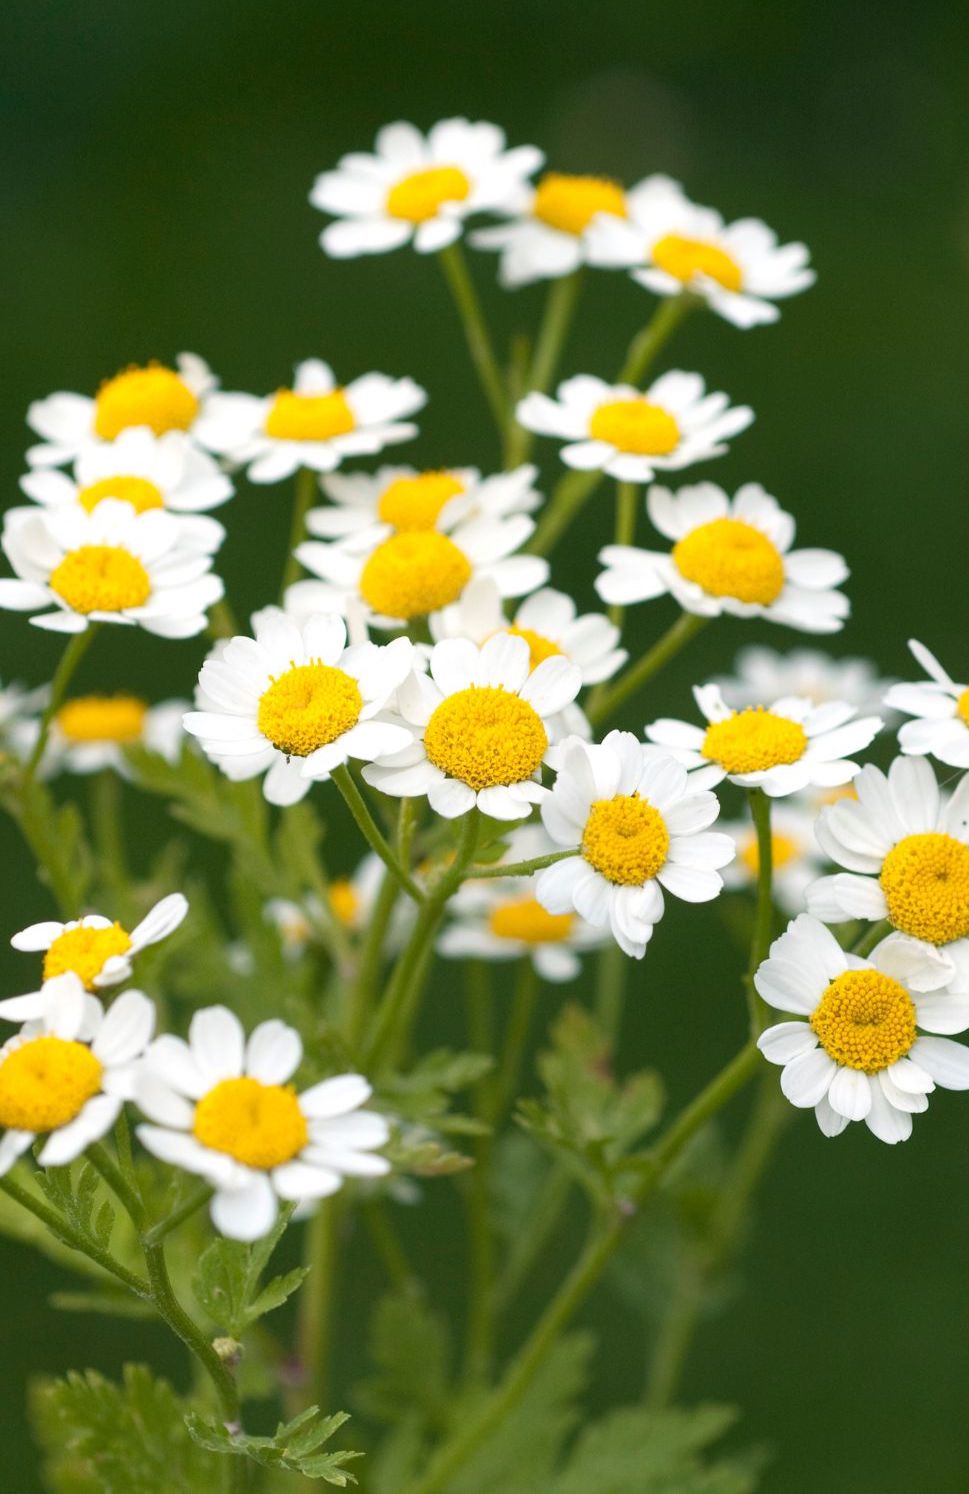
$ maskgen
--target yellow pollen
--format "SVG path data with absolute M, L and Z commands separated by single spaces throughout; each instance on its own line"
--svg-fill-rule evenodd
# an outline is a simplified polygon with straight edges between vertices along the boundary
M 807 747 L 807 737 L 802 725 L 757 706 L 738 711 L 722 721 L 711 724 L 707 729 L 701 750 L 704 756 L 718 763 L 730 774 L 746 774 L 796 762 L 802 757 Z
M 959 718 L 969 727 L 969 687 L 961 693 L 956 702 L 956 712 Z
M 597 213 L 602 212 L 623 218 L 627 217 L 625 196 L 622 187 L 615 181 L 600 177 L 549 173 L 542 178 L 537 187 L 532 207 L 532 215 L 557 230 L 577 236 L 582 234 Z
M 584 858 L 609 881 L 619 885 L 642 885 L 656 875 L 666 861 L 670 838 L 662 814 L 648 801 L 635 794 L 593 801 L 584 829 L 581 848 Z
M 419 170 L 404 177 L 388 191 L 385 207 L 389 216 L 415 223 L 422 223 L 435 217 L 444 203 L 466 200 L 471 192 L 471 182 L 463 171 L 453 166 L 438 166 Z
M 394 534 L 374 550 L 365 563 L 359 582 L 360 594 L 378 614 L 405 620 L 426 615 L 456 601 L 471 578 L 473 568 L 462 550 L 446 536 L 433 529 Z
M 553 641 L 531 629 L 511 625 L 502 630 L 513 636 L 522 638 L 527 642 L 530 652 L 530 667 L 533 671 L 539 664 L 552 657 L 563 655 L 563 650 Z
M 128 503 L 139 513 L 152 509 L 165 507 L 162 493 L 156 484 L 142 477 L 121 475 L 99 480 L 82 488 L 78 493 L 78 501 L 86 511 L 92 512 L 103 499 L 115 499 Z
M 90 695 L 69 700 L 57 713 L 55 719 L 57 727 L 64 738 L 75 743 L 101 742 L 132 743 L 141 740 L 148 708 L 145 702 L 132 696 L 120 694 L 115 696 Z
M 356 428 L 356 421 L 342 388 L 323 394 L 305 394 L 281 388 L 275 395 L 265 419 L 265 433 L 276 440 L 320 442 L 351 432 Z
M 316 662 L 293 666 L 283 674 L 275 678 L 260 698 L 257 715 L 257 725 L 260 732 L 288 757 L 306 757 L 317 749 L 334 741 L 357 723 L 363 706 L 363 699 L 357 681 L 341 669 Z
M 143 367 L 133 366 L 102 384 L 96 396 L 94 426 L 95 434 L 103 440 L 113 440 L 125 429 L 135 426 L 146 426 L 159 436 L 171 430 L 189 430 L 199 413 L 199 400 L 180 376 L 173 370 L 155 362 Z
M 308 1128 L 294 1089 L 290 1086 L 264 1084 L 250 1076 L 222 1080 L 197 1102 L 193 1124 L 194 1135 L 202 1145 L 230 1156 L 246 1166 L 261 1170 L 268 1170 L 288 1162 L 301 1151 L 309 1139 Z
M 491 911 L 489 918 L 489 929 L 494 936 L 500 939 L 520 941 L 531 945 L 562 942 L 569 937 L 575 917 L 569 913 L 557 915 L 548 913 L 535 898 L 528 897 L 500 904 Z
M 668 411 L 644 398 L 635 398 L 606 402 L 592 413 L 589 423 L 589 436 L 608 443 L 621 452 L 638 455 L 665 455 L 673 451 L 679 443 L 680 433 L 678 423 Z
M 329 902 L 332 913 L 343 926 L 351 927 L 355 924 L 359 908 L 359 899 L 351 881 L 345 877 L 331 882 L 328 891 Z
M 800 855 L 802 848 L 800 843 L 790 836 L 775 831 L 771 837 L 772 869 L 776 872 L 793 861 Z M 759 874 L 759 851 L 756 836 L 750 836 L 741 847 L 739 853 L 739 859 L 752 878 Z
M 110 957 L 125 954 L 131 949 L 131 938 L 118 922 L 106 927 L 80 926 L 63 932 L 54 939 L 45 954 L 43 964 L 43 977 L 45 981 L 68 972 L 76 973 L 88 990 L 93 990 L 95 980 Z
M 442 510 L 451 499 L 465 491 L 462 482 L 449 471 L 429 471 L 414 476 L 397 478 L 389 484 L 380 497 L 377 511 L 380 521 L 391 525 L 399 532 L 433 529 Z
M 100 1091 L 103 1069 L 101 1063 L 85 1044 L 44 1034 L 24 1042 L 0 1060 L 0 1127 L 43 1133 L 55 1130 L 71 1121 L 79 1114 L 86 1102 Z
M 896 929 L 936 946 L 969 936 L 969 846 L 945 833 L 927 833 L 907 836 L 895 845 L 885 858 L 879 879 L 888 907 L 889 918 Z
M 777 599 L 784 586 L 784 564 L 779 550 L 761 531 L 741 520 L 730 518 L 720 518 L 698 526 L 674 545 L 672 553 L 673 561 L 682 575 L 712 596 L 733 598 L 742 602 L 767 606 Z
M 448 776 L 461 780 L 476 791 L 493 786 L 515 784 L 531 778 L 540 765 L 548 746 L 548 737 L 542 720 L 530 704 L 503 688 L 471 686 L 448 697 L 433 711 L 425 730 L 424 745 L 429 760 Z
M 714 244 L 670 233 L 657 241 L 650 254 L 655 266 L 687 285 L 696 275 L 702 275 L 716 282 L 728 291 L 739 292 L 743 284 L 743 275 L 740 266 L 732 256 Z
M 884 1070 L 907 1053 L 916 1039 L 916 1012 L 910 996 L 900 983 L 874 969 L 848 970 L 831 982 L 810 1018 L 810 1025 L 825 1051 L 840 1065 L 870 1074 Z
M 66 554 L 49 577 L 49 585 L 75 612 L 86 615 L 96 611 L 115 612 L 142 606 L 151 596 L 150 576 L 141 560 L 122 547 L 105 545 L 85 545 Z

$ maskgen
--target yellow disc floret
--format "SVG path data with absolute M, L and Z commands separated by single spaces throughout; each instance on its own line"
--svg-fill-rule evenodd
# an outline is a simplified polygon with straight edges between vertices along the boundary
M 120 694 L 113 696 L 92 695 L 74 698 L 61 707 L 55 717 L 56 726 L 64 738 L 73 743 L 110 742 L 124 744 L 138 742 L 142 737 L 148 708 L 145 702 L 133 696 Z
M 728 253 L 714 244 L 674 234 L 664 236 L 654 244 L 651 253 L 652 261 L 657 267 L 686 285 L 698 274 L 714 281 L 728 291 L 739 292 L 743 284 L 743 273 L 737 261 Z
M 222 1080 L 197 1102 L 193 1124 L 194 1135 L 203 1146 L 228 1155 L 244 1165 L 258 1170 L 268 1170 L 288 1162 L 302 1150 L 309 1138 L 307 1123 L 293 1087 L 265 1084 L 249 1076 Z
M 876 970 L 868 969 L 845 971 L 831 982 L 810 1018 L 810 1025 L 825 1051 L 840 1065 L 870 1074 L 878 1073 L 897 1061 L 909 1051 L 917 1036 L 915 1007 L 907 991 L 899 982 Z
M 700 525 L 676 543 L 672 552 L 673 561 L 682 575 L 712 596 L 732 598 L 745 603 L 767 606 L 776 600 L 784 586 L 784 566 L 781 554 L 769 538 L 755 527 L 741 520 L 723 517 Z
M 75 1119 L 87 1101 L 100 1091 L 103 1066 L 86 1044 L 49 1035 L 43 1035 L 28 1040 L 10 1050 L 0 1060 L 0 1127 L 39 1133 L 54 1131 Z
M 533 671 L 539 664 L 552 657 L 563 655 L 564 651 L 553 641 L 533 630 L 515 625 L 511 625 L 502 630 L 513 636 L 523 638 L 529 646 L 530 654 L 530 667 Z
M 722 721 L 711 724 L 706 731 L 701 751 L 704 756 L 721 765 L 727 773 L 741 775 L 761 771 L 780 765 L 792 764 L 802 757 L 807 747 L 808 739 L 801 724 L 758 706 L 739 711 Z
M 163 494 L 156 484 L 142 477 L 121 475 L 101 479 L 80 489 L 77 495 L 78 501 L 86 511 L 92 512 L 103 499 L 114 499 L 128 503 L 139 513 L 164 507 Z
M 411 476 L 399 477 L 391 482 L 380 496 L 377 511 L 378 518 L 399 532 L 433 529 L 443 508 L 451 499 L 464 491 L 464 484 L 453 474 L 446 471 L 430 471 Z
M 571 913 L 551 914 L 532 896 L 506 902 L 494 907 L 489 916 L 489 930 L 496 938 L 523 942 L 530 945 L 562 942 L 569 937 L 575 917 Z
M 461 549 L 446 536 L 432 529 L 392 535 L 374 550 L 364 565 L 359 584 L 361 596 L 378 614 L 404 620 L 427 615 L 457 600 L 473 574 L 471 564 Z
M 45 981 L 68 972 L 76 974 L 88 990 L 93 990 L 95 980 L 110 957 L 127 954 L 132 946 L 130 936 L 120 924 L 116 922 L 106 927 L 78 926 L 66 929 L 52 941 L 45 954 L 43 964 L 43 977 Z
M 274 439 L 299 442 L 322 442 L 353 431 L 357 421 L 341 388 L 322 394 L 305 394 L 282 388 L 275 394 L 265 419 L 265 433 Z
M 665 455 L 673 451 L 679 443 L 680 433 L 677 421 L 668 411 L 644 398 L 631 398 L 604 403 L 592 413 L 589 423 L 589 434 L 593 439 L 607 442 L 621 452 L 637 455 Z
M 354 927 L 359 910 L 359 898 L 352 882 L 347 878 L 334 879 L 329 885 L 328 896 L 330 908 L 339 923 L 347 927 Z
M 782 833 L 776 832 L 771 835 L 771 854 L 772 870 L 776 872 L 792 862 L 801 854 L 802 846 L 796 839 Z M 752 877 L 756 878 L 759 873 L 759 848 L 756 836 L 752 835 L 740 846 L 738 859 Z
M 597 213 L 604 212 L 623 218 L 627 217 L 625 195 L 620 184 L 610 179 L 588 176 L 548 173 L 539 181 L 532 204 L 532 212 L 535 217 L 555 229 L 576 236 L 581 235 Z
M 649 801 L 634 793 L 592 802 L 583 833 L 581 850 L 585 859 L 610 882 L 620 885 L 642 885 L 655 876 L 665 863 L 671 839 L 662 815 Z
M 889 917 L 895 928 L 936 946 L 969 936 L 969 846 L 945 833 L 927 833 L 908 836 L 896 844 L 885 858 L 879 879 L 887 904 Z
M 969 727 L 969 688 L 961 692 L 956 702 L 956 712 L 958 717 Z
M 257 729 L 287 756 L 306 757 L 317 749 L 334 741 L 357 723 L 364 701 L 356 680 L 341 669 L 316 662 L 302 665 L 295 665 L 272 681 L 260 698 L 257 715 Z
M 464 172 L 455 166 L 435 166 L 416 171 L 399 180 L 388 192 L 385 205 L 389 216 L 417 224 L 433 219 L 445 202 L 465 201 L 470 193 L 472 184 Z
M 171 430 L 189 430 L 199 413 L 199 400 L 179 374 L 163 365 L 152 363 L 144 367 L 132 366 L 101 385 L 95 400 L 94 431 L 101 440 L 113 440 L 128 427 L 146 426 L 159 436 Z
M 95 612 L 116 612 L 144 605 L 151 595 L 151 580 L 143 562 L 123 547 L 107 545 L 85 545 L 67 553 L 49 577 L 49 586 L 75 612 L 85 615 Z
M 425 729 L 424 745 L 429 760 L 450 777 L 463 781 L 476 791 L 490 787 L 519 783 L 531 778 L 540 765 L 548 746 L 548 737 L 542 720 L 530 704 L 502 688 L 472 686 L 447 697 L 434 710 Z

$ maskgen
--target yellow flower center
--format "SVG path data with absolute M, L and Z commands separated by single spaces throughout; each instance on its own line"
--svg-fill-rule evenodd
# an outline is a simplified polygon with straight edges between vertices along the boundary
M 946 833 L 928 833 L 906 836 L 885 857 L 879 879 L 888 907 L 889 917 L 895 928 L 936 946 L 969 936 L 969 846 Z
M 251 1169 L 268 1170 L 288 1162 L 304 1148 L 309 1138 L 307 1123 L 293 1087 L 264 1084 L 251 1076 L 222 1080 L 197 1102 L 193 1124 L 194 1135 L 203 1146 L 228 1155 Z
M 792 837 L 778 832 L 772 833 L 771 842 L 772 868 L 775 872 L 794 861 L 801 853 L 801 844 Z M 756 878 L 759 873 L 759 850 L 756 836 L 752 835 L 742 844 L 739 853 L 739 860 L 752 877 Z
M 260 698 L 257 715 L 257 725 L 260 732 L 288 757 L 306 757 L 317 749 L 334 741 L 357 723 L 363 706 L 363 699 L 357 681 L 340 669 L 317 662 L 293 666 L 283 674 L 275 678 Z
M 959 695 L 956 704 L 956 711 L 959 718 L 969 727 L 969 687 Z
M 332 913 L 341 924 L 350 928 L 355 924 L 359 906 L 359 898 L 350 879 L 342 878 L 331 881 L 328 891 L 329 903 Z
M 500 904 L 491 911 L 489 918 L 489 930 L 496 938 L 519 941 L 532 945 L 561 942 L 568 939 L 575 917 L 570 913 L 556 915 L 548 912 L 532 896 Z
M 398 531 L 417 531 L 433 529 L 442 510 L 451 499 L 465 491 L 462 482 L 452 473 L 445 471 L 428 471 L 414 476 L 397 478 L 389 484 L 380 497 L 377 511 L 380 521 L 391 525 Z
M 734 258 L 715 244 L 674 234 L 664 235 L 653 247 L 651 257 L 657 267 L 687 285 L 696 275 L 702 275 L 716 282 L 728 291 L 737 292 L 741 290 L 743 282 L 742 270 Z
M 163 494 L 156 484 L 142 477 L 122 475 L 99 480 L 78 490 L 78 501 L 86 511 L 92 512 L 102 500 L 112 498 L 129 503 L 139 513 L 152 509 L 164 507 Z
M 419 170 L 404 177 L 389 190 L 385 205 L 388 215 L 414 223 L 422 223 L 435 217 L 444 203 L 452 201 L 465 201 L 470 194 L 472 184 L 464 172 L 455 166 L 437 166 Z
M 888 1067 L 906 1054 L 916 1040 L 916 1015 L 914 1005 L 908 993 L 900 983 L 874 969 L 848 970 L 832 981 L 810 1018 L 810 1025 L 825 1051 L 840 1065 L 870 1074 L 876 1073 Z
M 591 176 L 548 173 L 538 183 L 531 211 L 535 217 L 557 230 L 576 236 L 581 235 L 597 213 L 604 212 L 623 218 L 627 217 L 625 197 L 622 187 L 613 180 Z
M 636 793 L 593 801 L 584 829 L 581 848 L 584 858 L 609 881 L 621 885 L 642 885 L 654 877 L 666 861 L 670 838 L 663 817 L 655 807 Z
M 747 774 L 798 761 L 806 749 L 808 740 L 802 725 L 758 706 L 744 709 L 708 727 L 701 750 L 704 756 L 718 763 L 730 774 Z
M 679 443 L 680 432 L 677 420 L 665 410 L 643 398 L 635 398 L 606 402 L 592 413 L 589 423 L 589 435 L 594 439 L 609 443 L 621 452 L 638 455 L 664 455 L 673 451 Z
M 133 366 L 101 384 L 95 400 L 94 431 L 102 440 L 113 440 L 125 429 L 136 426 L 146 426 L 159 436 L 170 430 L 189 430 L 199 413 L 199 400 L 180 376 L 173 370 L 155 362 L 143 367 Z
M 540 766 L 549 743 L 543 721 L 530 704 L 502 688 L 472 686 L 447 697 L 433 712 L 425 730 L 424 745 L 429 760 L 448 776 L 461 780 L 477 791 L 489 787 L 519 783 L 531 777 Z
M 504 631 L 515 637 L 523 638 L 529 646 L 530 654 L 530 667 L 533 671 L 539 664 L 552 657 L 563 655 L 563 651 L 556 643 L 534 630 L 513 625 L 509 625 Z
M 785 585 L 783 558 L 776 547 L 759 529 L 739 519 L 720 518 L 700 525 L 676 543 L 672 551 L 673 561 L 682 575 L 712 596 L 733 598 L 742 602 L 767 606 L 776 600 Z
M 150 576 L 141 560 L 122 547 L 106 545 L 85 545 L 66 554 L 49 577 L 49 586 L 75 612 L 86 615 L 95 612 L 117 612 L 143 605 L 151 595 Z
M 89 1099 L 99 1092 L 103 1070 L 100 1062 L 85 1044 L 49 1035 L 29 1039 L 0 1059 L 0 1127 L 40 1133 L 56 1130 L 74 1119 Z
M 456 601 L 471 578 L 473 568 L 462 550 L 446 536 L 432 529 L 394 534 L 376 548 L 368 558 L 361 574 L 359 586 L 362 597 L 380 615 L 406 620 L 426 615 Z
M 106 927 L 80 926 L 63 932 L 54 939 L 45 954 L 43 964 L 43 977 L 45 981 L 68 972 L 75 973 L 88 990 L 93 990 L 95 980 L 110 957 L 127 953 L 132 948 L 130 936 L 118 922 Z
M 320 442 L 351 432 L 356 428 L 356 420 L 342 389 L 337 389 L 324 394 L 305 394 L 282 388 L 275 395 L 265 419 L 265 433 L 277 440 Z
M 58 712 L 55 719 L 58 728 L 64 738 L 75 743 L 100 742 L 132 743 L 141 740 L 148 708 L 145 702 L 132 696 L 120 694 L 115 696 L 90 695 L 69 700 Z

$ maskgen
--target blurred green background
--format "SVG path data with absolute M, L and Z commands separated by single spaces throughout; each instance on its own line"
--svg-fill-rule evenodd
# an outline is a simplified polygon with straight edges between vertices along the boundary
M 917 634 L 966 677 L 967 253 L 965 18 L 946 3 L 639 3 L 312 3 L 308 0 L 168 0 L 164 6 L 6 0 L 1 12 L 4 346 L 0 447 L 5 502 L 16 499 L 27 401 L 58 388 L 87 391 L 126 363 L 196 349 L 231 388 L 267 391 L 286 381 L 294 360 L 322 354 L 345 379 L 371 368 L 415 376 L 431 393 L 419 443 L 400 452 L 428 465 L 495 462 L 491 433 L 436 266 L 406 252 L 341 265 L 325 260 L 315 242 L 324 220 L 305 200 L 314 175 L 398 116 L 425 126 L 453 112 L 502 122 L 512 143 L 537 141 L 557 169 L 610 173 L 628 182 L 662 169 L 730 217 L 754 214 L 813 248 L 817 289 L 785 306 L 779 326 L 743 334 L 707 317 L 692 320 L 669 359 L 755 407 L 758 421 L 708 473 L 726 485 L 757 478 L 797 514 L 802 543 L 831 545 L 849 556 L 855 616 L 832 650 L 873 655 L 887 674 L 907 674 L 906 637 Z M 746 1435 L 776 1449 L 765 1487 L 780 1494 L 954 1494 L 969 1481 L 969 1164 L 966 1099 L 941 1092 L 903 1149 L 881 1147 L 860 1126 L 827 1143 L 807 1115 L 789 1127 L 757 1212 L 739 1293 L 697 1340 L 683 1394 L 740 1402 Z M 735 1048 L 744 1022 L 734 956 L 714 912 L 675 909 L 634 977 L 622 1057 L 631 1067 L 658 1062 L 679 1102 Z M 22 1414 L 25 1375 L 149 1355 L 182 1374 L 162 1332 L 53 1313 L 45 1300 L 60 1279 L 30 1253 L 0 1242 L 2 1484 L 12 1494 L 40 1488 Z M 289 487 L 241 488 L 221 566 L 240 614 L 274 592 L 288 524 Z M 652 302 L 623 276 L 591 276 L 564 368 L 610 374 Z M 203 647 L 138 637 L 99 644 L 86 682 L 188 695 Z M 606 1289 L 585 1314 L 605 1332 L 594 1396 L 598 1404 L 635 1398 L 642 1376 L 641 1336 Z M 689 683 L 728 666 L 736 645 L 754 639 L 796 647 L 795 635 L 731 623 L 715 628 L 656 690 L 649 713 L 689 713 Z M 434 1215 L 405 1221 L 446 1297 L 456 1300 L 463 1272 L 458 1218 L 439 1183 Z M 593 505 L 556 560 L 554 579 L 590 603 L 594 552 L 612 523 L 607 504 Z M 1 624 L 0 677 L 49 678 L 59 644 L 11 615 Z M 4 926 L 12 930 L 50 912 L 10 831 L 3 826 Z M 542 292 L 498 293 L 494 257 L 476 255 L 473 268 L 502 333 L 535 321 Z M 632 613 L 633 646 L 644 646 L 672 615 L 661 603 Z M 350 1297 L 341 1338 L 352 1359 L 371 1282 Z M 4 956 L 3 991 L 24 989 L 26 962 Z M 158 819 L 134 820 L 136 862 Z M 440 1026 L 450 1004 L 444 983 L 429 1006 Z

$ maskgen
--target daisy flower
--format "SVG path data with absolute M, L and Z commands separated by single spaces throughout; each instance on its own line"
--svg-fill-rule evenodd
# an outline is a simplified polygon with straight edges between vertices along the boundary
M 645 393 L 630 385 L 611 385 L 591 375 L 578 375 L 559 385 L 556 399 L 533 390 L 516 407 L 516 420 L 526 429 L 566 441 L 560 453 L 564 464 L 580 470 L 602 470 L 618 480 L 639 483 L 650 481 L 658 470 L 678 470 L 725 453 L 727 439 L 746 429 L 755 417 L 749 406 L 731 407 L 726 393 L 707 393 L 700 374 L 672 371 L 660 376 Z
M 748 618 L 757 616 L 808 632 L 823 633 L 839 631 L 850 609 L 849 601 L 835 589 L 849 574 L 844 559 L 833 551 L 815 549 L 791 550 L 795 532 L 795 520 L 758 484 L 743 484 L 732 500 L 714 483 L 702 483 L 682 488 L 675 494 L 664 488 L 650 487 L 646 507 L 653 525 L 674 544 L 670 552 L 652 552 L 633 546 L 609 545 L 598 556 L 606 568 L 595 582 L 597 593 L 609 603 L 624 605 L 670 594 L 684 610 L 706 618 L 724 614 Z
M 311 205 L 336 217 L 320 234 L 321 247 L 333 258 L 344 258 L 389 251 L 410 242 L 418 253 L 431 253 L 446 247 L 461 235 L 464 219 L 475 211 L 514 209 L 528 194 L 526 179 L 544 162 L 543 152 L 530 145 L 507 150 L 504 131 L 494 124 L 452 118 L 437 122 L 425 137 L 410 123 L 398 122 L 382 127 L 375 139 L 375 154 L 354 153 L 343 157 L 335 170 L 318 175 L 310 195 Z
M 388 719 L 385 709 L 412 666 L 413 648 L 403 637 L 383 646 L 368 642 L 347 646 L 346 624 L 339 616 L 315 615 L 301 626 L 275 608 L 267 608 L 253 617 L 254 638 L 237 636 L 203 665 L 198 679 L 205 708 L 185 714 L 183 728 L 200 741 L 203 751 L 226 775 L 237 781 L 265 773 L 264 792 L 268 802 L 286 806 L 302 799 L 315 779 L 324 779 L 351 757 L 368 760 L 405 748 L 414 734 L 396 718 Z
M 773 899 L 782 910 L 792 916 L 804 911 L 806 888 L 819 876 L 825 865 L 825 859 L 819 850 L 814 833 L 817 814 L 793 800 L 777 805 L 771 816 L 772 884 Z M 721 822 L 721 829 L 734 840 L 737 851 L 736 860 L 724 871 L 724 881 L 727 888 L 749 890 L 756 886 L 759 872 L 759 850 L 756 830 L 749 818 L 743 821 Z
M 758 644 L 739 650 L 732 674 L 715 679 L 727 703 L 735 709 L 790 695 L 809 699 L 816 705 L 839 700 L 852 705 L 860 714 L 879 713 L 891 682 L 880 677 L 874 664 L 866 659 L 853 657 L 834 659 L 819 650 L 799 649 L 784 653 Z
M 183 515 L 195 515 L 224 504 L 233 495 L 233 484 L 209 455 L 203 451 L 182 430 L 169 430 L 158 437 L 148 428 L 138 427 L 123 430 L 114 441 L 94 443 L 83 450 L 74 464 L 73 475 L 50 469 L 35 469 L 21 477 L 20 488 L 34 502 L 50 509 L 79 506 L 90 513 L 107 497 L 128 502 L 138 512 L 161 508 Z
M 609 215 L 621 221 L 627 213 L 626 195 L 619 183 L 606 178 L 549 172 L 519 203 L 510 205 L 509 222 L 474 231 L 470 242 L 477 248 L 498 250 L 501 254 L 499 277 L 502 286 L 512 288 L 542 279 L 556 279 L 571 273 L 589 260 L 589 230 L 598 215 Z
M 865 960 L 844 951 L 830 931 L 814 918 L 801 914 L 771 946 L 770 955 L 755 974 L 755 988 L 768 1004 L 795 1017 L 764 1030 L 757 1045 L 769 1061 L 782 1067 L 781 1090 L 795 1107 L 813 1108 L 820 1128 L 826 1136 L 839 1135 L 850 1121 L 864 1121 L 876 1137 L 892 1145 L 911 1135 L 912 1115 L 927 1109 L 927 1096 L 937 1085 L 953 1089 L 969 1089 L 969 1049 L 942 1036 L 969 1028 L 969 993 L 939 989 L 947 979 L 927 949 L 894 935 L 881 942 Z
M 357 1073 L 335 1076 L 298 1093 L 289 1082 L 303 1058 L 299 1034 L 277 1019 L 262 1022 L 247 1039 L 238 1017 L 221 1005 L 196 1012 L 190 1024 L 188 1041 L 163 1034 L 149 1048 L 136 1091 L 136 1103 L 152 1123 L 137 1127 L 141 1143 L 159 1159 L 201 1176 L 215 1189 L 210 1215 L 218 1231 L 231 1238 L 253 1241 L 267 1234 L 276 1219 L 278 1199 L 307 1203 L 338 1191 L 345 1177 L 378 1177 L 389 1172 L 389 1163 L 374 1152 L 390 1138 L 385 1117 L 359 1109 L 371 1097 L 370 1085 Z
M 955 683 L 935 657 L 922 643 L 909 639 L 909 649 L 929 676 L 926 682 L 896 684 L 888 690 L 884 703 L 914 718 L 904 723 L 899 730 L 899 745 L 904 753 L 917 756 L 930 755 L 943 764 L 962 769 L 969 768 L 969 685 Z
M 61 391 L 29 405 L 27 423 L 42 439 L 42 444 L 32 447 L 26 455 L 30 466 L 58 466 L 74 460 L 93 443 L 111 442 L 131 427 L 145 427 L 159 437 L 170 431 L 193 431 L 217 382 L 207 364 L 194 354 L 182 353 L 177 356 L 175 369 L 153 362 L 142 366 L 132 365 L 102 383 L 95 397 Z
M 385 875 L 384 865 L 376 854 L 368 853 L 351 877 L 332 877 L 327 886 L 329 914 L 346 930 L 354 934 L 366 928 Z M 270 898 L 265 905 L 265 918 L 279 933 L 284 954 L 291 960 L 299 959 L 327 916 L 323 904 L 315 895 L 309 894 L 300 902 L 279 898 Z
M 249 480 L 261 484 L 278 482 L 304 467 L 325 473 L 337 468 L 345 457 L 369 455 L 417 435 L 417 426 L 401 419 L 424 407 L 427 393 L 410 378 L 394 379 L 379 373 L 368 373 L 343 386 L 337 386 L 331 367 L 317 358 L 297 364 L 293 386 L 263 397 L 240 393 L 222 393 L 212 396 L 194 434 L 201 444 L 232 463 L 246 467 Z
M 188 703 L 175 699 L 153 706 L 143 699 L 131 694 L 120 694 L 79 696 L 68 700 L 57 711 L 52 720 L 41 770 L 43 776 L 48 776 L 62 769 L 79 774 L 91 774 L 110 768 L 125 776 L 130 776 L 124 749 L 130 746 L 142 746 L 173 764 L 179 759 L 183 742 L 182 720 Z
M 499 821 L 526 818 L 544 793 L 539 779 L 551 742 L 549 722 L 574 699 L 581 685 L 580 671 L 563 657 L 550 657 L 533 670 L 527 641 L 501 633 L 479 648 L 469 640 L 451 639 L 437 643 L 431 651 L 428 675 L 414 672 L 398 691 L 397 708 L 416 733 L 416 740 L 403 751 L 363 769 L 364 779 L 382 792 L 395 797 L 426 795 L 432 809 L 447 820 L 464 814 L 475 806 Z
M 602 267 L 628 267 L 635 282 L 663 297 L 689 293 L 706 301 L 710 309 L 739 328 L 777 321 L 780 312 L 773 302 L 809 288 L 817 278 L 808 266 L 809 252 L 803 243 L 778 244 L 776 233 L 760 220 L 747 218 L 726 226 L 719 212 L 691 203 L 678 183 L 664 176 L 651 176 L 626 193 L 626 217 L 603 214 L 592 221 L 587 236 L 589 262 Z
M 181 893 L 173 893 L 161 899 L 130 932 L 102 915 L 90 914 L 66 923 L 50 920 L 29 926 L 12 937 L 11 947 L 23 952 L 43 952 L 43 982 L 68 972 L 78 977 L 88 991 L 92 991 L 119 984 L 130 977 L 134 959 L 142 950 L 167 938 L 180 926 L 188 911 L 188 902 Z M 34 992 L 0 1002 L 0 1015 L 13 1020 L 26 1020 L 43 1013 L 41 993 Z
M 140 991 L 128 990 L 117 997 L 106 1014 L 98 1000 L 89 996 L 77 976 L 64 974 L 46 984 L 44 1015 L 26 1025 L 0 1049 L 0 1176 L 38 1139 L 45 1139 L 37 1161 L 41 1167 L 65 1166 L 108 1132 L 114 1124 L 126 1099 L 132 1098 L 137 1084 L 140 1062 L 155 1026 L 154 1004 Z
M 0 608 L 36 613 L 30 620 L 36 626 L 61 633 L 82 633 L 91 622 L 137 625 L 160 637 L 183 638 L 199 634 L 206 626 L 206 609 L 223 596 L 223 581 L 210 573 L 211 554 L 183 546 L 179 518 L 158 509 L 139 513 L 128 503 L 107 498 L 89 514 L 80 507 L 27 516 L 5 528 L 1 544 L 18 578 L 0 580 Z

